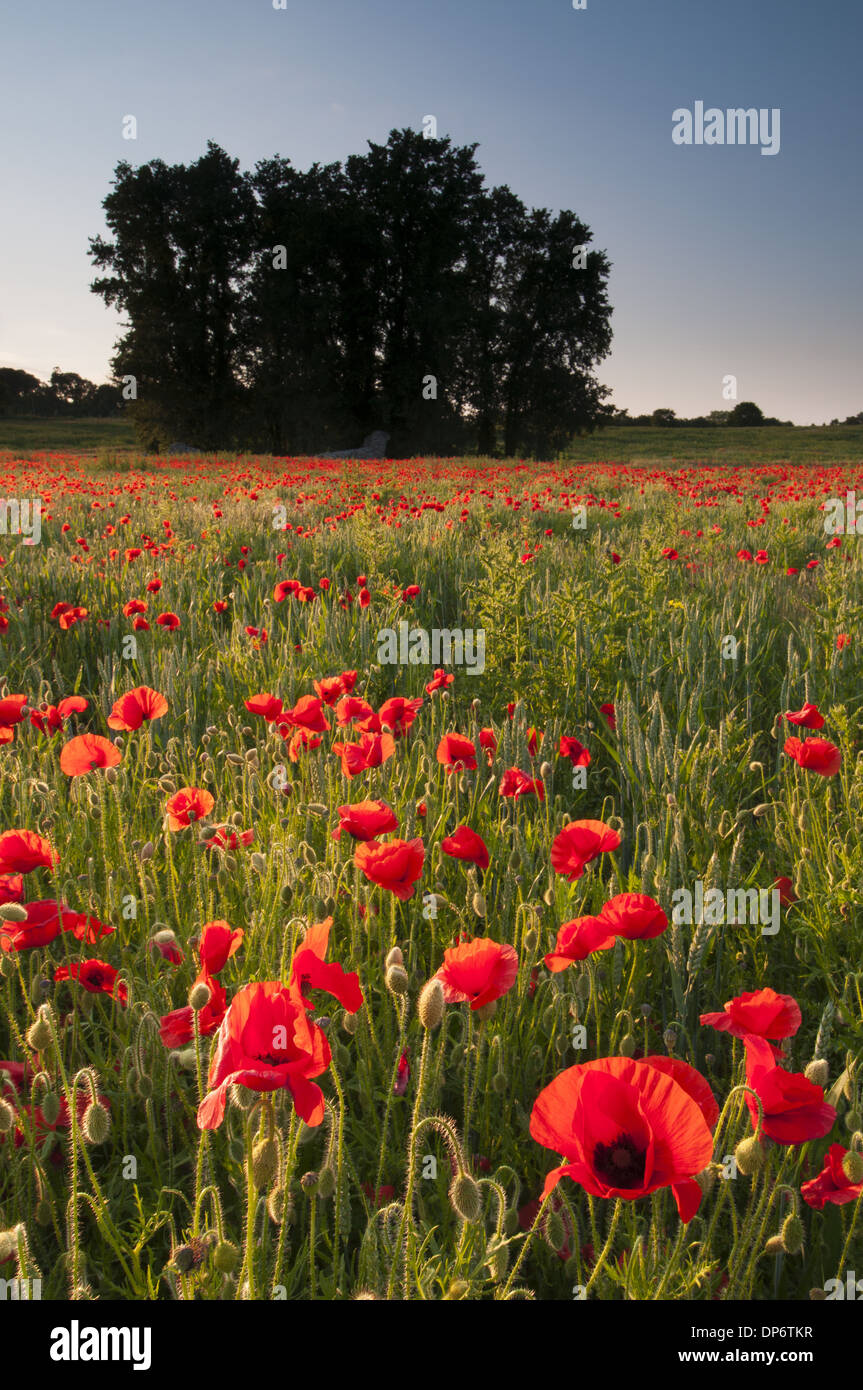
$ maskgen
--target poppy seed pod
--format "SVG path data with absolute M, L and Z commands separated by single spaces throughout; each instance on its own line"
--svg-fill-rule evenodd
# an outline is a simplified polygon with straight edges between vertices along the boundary
M 319 1179 L 319 1173 L 312 1171 L 308 1171 L 300 1178 L 300 1185 L 304 1193 L 310 1198 L 317 1195 Z
M 5 1135 L 11 1132 L 15 1124 L 16 1115 L 14 1109 L 6 1100 L 0 1099 L 0 1134 Z
M 472 1223 L 479 1220 L 481 1213 L 482 1205 L 480 1189 L 475 1180 L 466 1172 L 458 1173 L 451 1185 L 449 1191 L 450 1203 L 457 1214 L 466 1221 Z
M 111 1131 L 111 1117 L 106 1107 L 99 1102 L 91 1102 L 84 1113 L 82 1124 L 83 1134 L 87 1143 L 97 1145 L 104 1143 Z
M 435 1029 L 443 1019 L 445 1008 L 443 988 L 440 980 L 433 977 L 424 987 L 418 999 L 417 1010 L 423 1028 L 430 1030 Z
M 57 1121 L 60 1111 L 60 1101 L 58 1096 L 52 1092 L 48 1092 L 44 1097 L 41 1102 L 40 1108 L 44 1119 L 49 1126 L 53 1126 Z

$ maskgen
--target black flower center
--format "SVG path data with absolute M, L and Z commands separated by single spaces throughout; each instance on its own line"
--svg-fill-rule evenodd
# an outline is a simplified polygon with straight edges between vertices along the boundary
M 646 1153 L 639 1149 L 634 1139 L 622 1131 L 610 1144 L 596 1144 L 593 1155 L 593 1169 L 611 1187 L 625 1189 L 640 1187 L 644 1180 Z

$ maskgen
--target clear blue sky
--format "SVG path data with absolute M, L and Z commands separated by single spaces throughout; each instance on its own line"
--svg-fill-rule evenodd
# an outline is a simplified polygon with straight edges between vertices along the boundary
M 863 7 L 858 0 L 592 0 L 579 12 L 565 0 L 291 0 L 284 11 L 256 0 L 0 0 L 0 189 L 0 365 L 19 365 L 45 378 L 55 365 L 103 381 L 119 322 L 89 290 L 88 237 L 105 229 L 101 206 L 117 161 L 191 161 L 214 139 L 246 166 L 278 152 L 300 167 L 342 159 L 431 113 L 457 144 L 479 142 L 478 157 L 489 184 L 506 183 L 529 205 L 574 209 L 612 259 L 613 351 L 598 370 L 617 404 L 637 414 L 663 404 L 686 416 L 724 408 L 722 377 L 736 375 L 739 399 L 755 399 L 768 414 L 808 424 L 863 411 Z M 702 99 L 706 106 L 781 109 L 781 149 L 771 158 L 754 146 L 679 146 L 672 143 L 672 112 Z M 122 119 L 137 117 L 138 140 L 122 139 Z

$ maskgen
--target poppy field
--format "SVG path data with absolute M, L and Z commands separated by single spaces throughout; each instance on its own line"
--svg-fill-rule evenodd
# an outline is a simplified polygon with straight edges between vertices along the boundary
M 863 1295 L 863 585 L 855 506 L 863 468 L 849 463 L 666 465 L 131 456 L 115 469 L 79 455 L 0 459 L 0 1278 L 38 1283 L 44 1300 L 810 1300 Z

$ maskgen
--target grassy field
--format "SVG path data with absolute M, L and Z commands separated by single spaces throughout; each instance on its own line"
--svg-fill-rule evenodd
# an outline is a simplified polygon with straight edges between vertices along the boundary
M 4 685 L 0 716 L 0 1095 L 0 1270 L 43 1280 L 43 1298 L 806 1300 L 863 1263 L 863 1093 L 863 842 L 863 563 L 858 536 L 828 536 L 821 503 L 863 483 L 860 442 L 845 438 L 836 457 L 820 442 L 808 465 L 776 471 L 762 454 L 687 472 L 592 463 L 511 465 L 431 460 L 420 474 L 413 465 L 244 460 L 92 472 L 75 457 L 0 463 L 5 496 L 46 498 L 37 546 L 0 534 Z M 391 660 L 383 633 L 484 632 L 484 661 Z M 343 829 L 340 808 L 374 799 L 392 810 L 370 851 Z M 765 894 L 742 917 L 694 908 L 700 889 Z M 765 990 L 733 1032 L 699 1021 L 745 995 Z M 839 749 L 818 772 L 790 757 L 792 735 Z M 577 871 L 564 855 L 571 838 L 603 833 L 605 846 Z M 489 857 L 455 858 L 451 836 L 463 825 L 480 837 Z M 783 716 L 813 702 L 827 721 L 814 733 Z M 590 442 L 591 450 L 643 446 L 622 430 Z M 448 961 L 447 1001 L 427 985 Z M 210 1095 L 225 1081 L 227 1108 L 219 1124 Z M 175 796 L 203 792 L 189 821 Z M 420 702 L 409 715 L 383 703 L 397 696 Z M 547 1174 L 563 1162 L 568 1170 L 543 1198 Z M 834 1176 L 816 1183 L 830 1150 Z
M 680 428 L 662 429 L 628 426 L 605 430 L 573 440 L 565 459 L 577 462 L 613 461 L 649 464 L 663 461 L 678 464 L 734 464 L 744 460 L 755 463 L 788 462 L 799 464 L 863 459 L 863 426 L 847 427 Z M 121 420 L 0 420 L 0 453 L 9 450 L 23 458 L 48 452 L 94 454 L 100 456 L 100 466 L 111 468 L 122 458 L 124 467 L 133 466 L 142 459 L 131 424 Z

